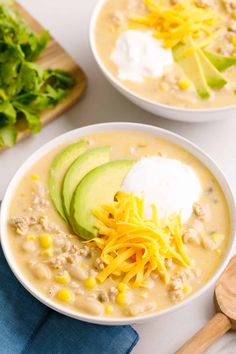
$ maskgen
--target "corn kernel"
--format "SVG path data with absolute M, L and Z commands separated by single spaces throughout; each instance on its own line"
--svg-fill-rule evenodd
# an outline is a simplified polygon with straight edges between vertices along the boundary
M 53 253 L 53 251 L 50 247 L 49 249 L 46 249 L 41 252 L 40 255 L 44 257 L 52 257 Z
M 215 243 L 217 243 L 222 240 L 224 240 L 224 235 L 223 234 L 219 234 L 215 232 L 214 231 L 211 235 L 212 238 Z
M 40 235 L 39 238 L 39 242 L 41 247 L 46 249 L 51 247 L 52 245 L 52 237 L 50 235 L 46 234 L 42 235 Z
M 61 289 L 57 292 L 56 297 L 59 300 L 63 302 L 70 302 L 72 299 L 72 295 L 71 291 L 65 288 L 64 288 L 62 289 Z
M 233 12 L 232 16 L 236 21 L 236 12 Z
M 182 290 L 183 290 L 184 295 L 185 294 L 189 293 L 189 289 L 190 290 L 188 286 L 186 285 L 185 285 Z
M 83 268 L 87 268 L 90 266 L 88 264 L 82 261 L 81 263 L 80 261 L 80 266 Z
M 34 174 L 34 175 L 31 176 L 31 178 L 34 182 L 35 181 L 40 179 L 39 175 Z
M 179 80 L 178 84 L 180 89 L 185 90 L 186 90 L 190 87 L 191 83 L 187 80 Z
M 221 252 L 221 249 L 217 249 L 219 248 L 215 249 L 215 252 L 219 254 L 221 254 L 222 250 Z
M 60 284 L 61 284 L 65 285 L 69 283 L 70 279 L 69 274 L 67 273 L 64 274 L 55 276 L 54 279 L 54 281 Z
M 96 283 L 96 278 L 91 276 L 89 277 L 88 277 L 84 284 L 86 288 L 91 289 L 93 289 L 96 285 L 97 281 Z
M 27 236 L 27 240 L 33 240 L 31 241 L 36 240 L 36 235 L 32 234 L 31 234 Z
M 124 282 L 123 284 L 122 282 L 118 284 L 117 287 L 118 291 L 120 292 L 124 292 L 127 288 L 128 287 Z
M 105 307 L 105 314 L 109 315 L 110 314 L 113 312 L 113 307 L 109 304 L 108 303 Z
M 125 292 L 120 292 L 116 297 L 116 303 L 119 305 L 127 305 L 127 300 L 126 302 L 127 296 Z
M 231 42 L 235 47 L 236 45 L 236 37 L 232 37 L 234 38 L 231 38 Z

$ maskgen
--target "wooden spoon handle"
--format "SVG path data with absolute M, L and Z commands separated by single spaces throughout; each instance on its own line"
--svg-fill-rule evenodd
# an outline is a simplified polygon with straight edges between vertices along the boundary
M 224 335 L 227 331 L 231 329 L 231 323 L 227 316 L 222 313 L 217 313 L 206 325 L 191 338 L 174 354 L 201 354 L 205 352 L 210 345 L 214 342 L 220 337 Z

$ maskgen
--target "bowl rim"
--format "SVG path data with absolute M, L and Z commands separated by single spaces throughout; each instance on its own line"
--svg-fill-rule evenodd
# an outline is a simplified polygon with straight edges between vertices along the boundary
M 193 114 L 199 114 L 216 113 L 221 112 L 221 113 L 236 109 L 236 104 L 221 107 L 211 108 L 191 108 L 172 106 L 157 102 L 137 94 L 127 87 L 111 73 L 101 59 L 97 49 L 95 37 L 95 32 L 97 20 L 100 12 L 104 4 L 107 0 L 98 0 L 93 10 L 90 18 L 89 29 L 89 41 L 90 47 L 96 62 L 103 73 L 110 81 L 112 83 L 118 88 L 125 93 L 129 95 L 134 99 L 142 101 L 144 104 L 146 103 L 153 106 L 162 108 L 163 109 L 168 110 L 174 114 L 175 112 L 177 113 L 181 112 Z
M 185 138 L 175 133 L 155 126 L 138 123 L 118 122 L 110 122 L 91 125 L 72 130 L 57 137 L 45 144 L 31 155 L 27 159 L 17 171 L 8 186 L 2 203 L 0 221 L 0 236 L 3 252 L 8 263 L 13 273 L 23 286 L 37 299 L 50 308 L 58 312 L 73 318 L 86 322 L 107 325 L 122 325 L 135 324 L 147 322 L 181 309 L 193 301 L 200 296 L 215 283 L 216 280 L 222 272 L 228 262 L 233 251 L 236 240 L 236 205 L 234 196 L 231 188 L 225 176 L 213 159 L 197 146 Z M 181 302 L 161 311 L 151 313 L 137 317 L 118 317 L 114 318 L 100 317 L 96 317 L 84 314 L 65 307 L 51 300 L 34 287 L 21 271 L 15 260 L 8 241 L 7 222 L 8 224 L 8 213 L 10 202 L 15 190 L 24 174 L 30 169 L 35 162 L 39 160 L 49 151 L 64 143 L 69 142 L 94 133 L 105 132 L 114 131 L 137 131 L 151 134 L 158 137 L 165 139 L 185 149 L 198 159 L 203 165 L 207 167 L 216 179 L 221 187 L 228 205 L 231 225 L 230 239 L 227 250 L 221 263 L 218 268 L 208 282 L 197 291 Z

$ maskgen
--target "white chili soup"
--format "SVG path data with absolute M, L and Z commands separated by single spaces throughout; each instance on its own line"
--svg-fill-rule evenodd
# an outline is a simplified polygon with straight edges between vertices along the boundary
M 45 296 L 69 309 L 96 316 L 118 317 L 137 316 L 166 309 L 185 299 L 202 287 L 213 275 L 222 261 L 228 244 L 230 224 L 227 203 L 218 182 L 204 165 L 191 154 L 178 146 L 152 135 L 141 132 L 132 132 L 118 131 L 97 133 L 68 143 L 49 152 L 33 165 L 22 178 L 12 198 L 9 210 L 8 238 L 12 252 L 19 268 L 31 285 Z

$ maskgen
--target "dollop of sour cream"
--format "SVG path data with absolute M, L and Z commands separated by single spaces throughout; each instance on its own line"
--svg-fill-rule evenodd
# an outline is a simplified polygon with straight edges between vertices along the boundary
M 151 217 L 151 205 L 155 203 L 159 218 L 167 218 L 174 213 L 180 214 L 183 222 L 187 221 L 192 213 L 192 205 L 199 199 L 201 192 L 201 184 L 198 177 L 192 168 L 185 164 L 177 160 L 161 157 L 154 157 L 141 158 L 134 166 L 125 177 L 121 188 L 122 192 L 131 193 L 139 197 L 144 197 L 144 211 L 145 217 Z
M 134 30 L 128 30 L 121 33 L 116 42 L 115 48 L 111 55 L 111 59 L 118 67 L 118 77 L 122 80 L 127 80 L 135 82 L 143 82 L 145 77 L 160 77 L 164 72 L 164 67 L 173 63 L 173 58 L 171 50 L 162 47 L 162 42 L 152 37 L 152 32 L 148 31 Z

